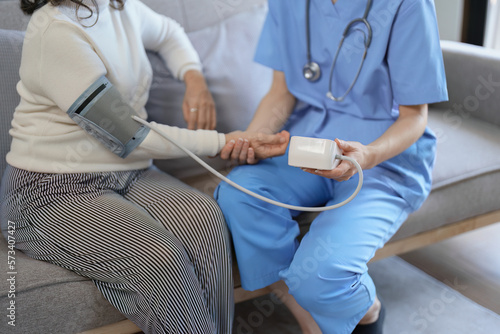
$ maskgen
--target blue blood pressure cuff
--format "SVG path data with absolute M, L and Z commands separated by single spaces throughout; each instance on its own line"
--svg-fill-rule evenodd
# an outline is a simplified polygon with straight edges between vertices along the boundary
M 119 157 L 124 158 L 128 156 L 146 137 L 150 129 L 132 119 L 137 113 L 125 100 L 114 86 L 103 76 L 91 85 L 72 105 L 67 112 L 70 117 L 83 129 L 98 140 Z

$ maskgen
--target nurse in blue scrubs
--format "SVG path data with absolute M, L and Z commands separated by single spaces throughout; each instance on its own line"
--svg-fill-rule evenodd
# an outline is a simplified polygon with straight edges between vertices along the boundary
M 361 191 L 354 200 L 341 208 L 321 213 L 313 221 L 307 234 L 298 242 L 299 227 L 294 218 L 300 213 L 271 205 L 242 193 L 222 182 L 214 195 L 222 209 L 232 234 L 243 288 L 249 290 L 271 286 L 281 293 L 306 333 L 381 333 L 384 309 L 378 298 L 374 284 L 367 271 L 367 264 L 377 251 L 398 229 L 410 213 L 418 209 L 429 194 L 435 155 L 436 138 L 427 125 L 428 104 L 447 100 L 447 91 L 433 0 L 269 0 L 269 11 L 255 57 L 257 62 L 274 69 L 273 84 L 259 106 L 247 131 L 276 133 L 285 128 L 292 135 L 332 139 L 337 141 L 344 154 L 357 160 L 364 170 L 365 179 Z M 232 170 L 230 178 L 253 191 L 282 202 L 304 206 L 318 206 L 335 204 L 347 198 L 354 190 L 358 181 L 355 166 L 344 160 L 333 171 L 305 170 L 287 165 L 287 155 L 258 162 L 245 142 L 229 143 L 221 154 L 245 164 Z

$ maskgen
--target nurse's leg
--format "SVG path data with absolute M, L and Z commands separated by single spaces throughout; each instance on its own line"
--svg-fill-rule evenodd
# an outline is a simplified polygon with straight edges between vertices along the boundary
M 394 191 L 368 171 L 362 190 L 354 200 L 341 208 L 321 213 L 312 224 L 309 231 L 303 239 L 289 268 L 280 273 L 298 303 L 312 315 L 324 334 L 333 333 L 350 333 L 374 303 L 376 296 L 375 286 L 367 272 L 367 264 L 374 254 L 396 231 L 406 218 L 410 210 L 407 203 L 397 195 Z M 351 193 L 356 179 L 346 182 L 336 183 L 335 193 Z
M 266 286 L 279 280 L 278 271 L 288 267 L 298 245 L 297 238 L 299 231 L 298 225 L 292 218 L 295 213 L 283 208 L 272 205 L 250 196 L 222 182 L 215 191 L 215 197 L 223 212 L 232 235 L 243 288 L 247 290 L 255 290 Z M 255 192 L 278 201 L 293 204 L 311 206 L 324 204 L 332 192 L 330 182 L 325 182 L 324 178 L 306 173 L 297 168 L 288 166 L 286 156 L 261 161 L 258 165 L 242 166 L 235 168 L 228 176 L 235 182 Z

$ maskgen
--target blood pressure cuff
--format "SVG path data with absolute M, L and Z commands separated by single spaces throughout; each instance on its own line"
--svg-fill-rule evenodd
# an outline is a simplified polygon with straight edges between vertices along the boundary
M 82 128 L 88 133 L 94 137 L 119 157 L 124 158 L 128 156 L 146 137 L 150 129 L 132 119 L 137 113 L 124 99 L 116 88 L 103 76 L 91 85 L 72 105 L 67 112 L 70 117 Z

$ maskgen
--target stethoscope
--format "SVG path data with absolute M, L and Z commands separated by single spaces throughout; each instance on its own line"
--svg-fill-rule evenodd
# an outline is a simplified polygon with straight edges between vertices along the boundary
M 365 58 L 372 39 L 372 30 L 371 26 L 367 20 L 367 17 L 371 7 L 372 0 L 368 0 L 363 17 L 355 19 L 349 22 L 344 31 L 331 66 L 328 91 L 326 96 L 332 100 L 338 102 L 343 101 L 345 97 L 349 94 L 358 78 L 364 63 Z M 362 30 L 364 37 L 364 45 L 365 47 L 361 62 L 355 77 L 348 89 L 341 97 L 335 97 L 332 92 L 332 81 L 334 68 L 340 51 L 345 39 L 351 27 L 357 23 L 361 23 L 365 25 L 368 31 L 368 35 Z M 307 49 L 307 62 L 303 69 L 303 74 L 306 79 L 311 82 L 317 81 L 321 75 L 321 71 L 319 66 L 316 62 L 312 61 L 311 53 L 310 40 L 310 0 L 307 0 L 306 5 L 306 27 Z

